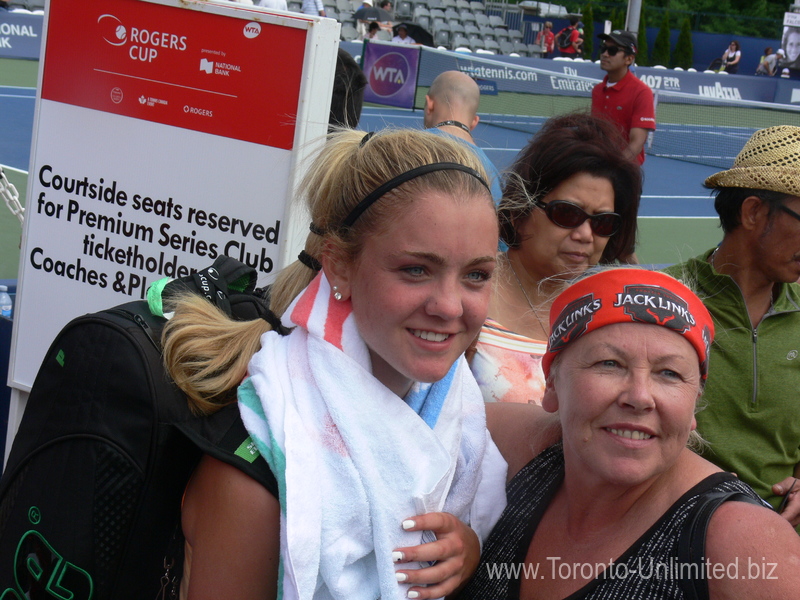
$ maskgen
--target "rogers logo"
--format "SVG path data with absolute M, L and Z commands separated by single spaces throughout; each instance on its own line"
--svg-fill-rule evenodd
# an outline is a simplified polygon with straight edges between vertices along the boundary
M 99 16 L 97 22 L 101 29 L 101 35 L 106 42 L 114 46 L 121 46 L 125 44 L 127 40 L 127 29 L 116 16 L 109 14 Z
M 259 36 L 262 28 L 260 23 L 256 22 L 250 22 L 245 25 L 243 31 L 244 36 L 249 39 L 255 38 Z

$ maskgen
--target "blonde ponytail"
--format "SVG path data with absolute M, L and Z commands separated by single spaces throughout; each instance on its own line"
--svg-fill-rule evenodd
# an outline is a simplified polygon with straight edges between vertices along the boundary
M 204 298 L 193 294 L 187 294 L 176 299 L 174 316 L 167 322 L 162 336 L 164 361 L 175 383 L 187 395 L 191 409 L 198 414 L 210 414 L 236 399 L 236 388 L 246 375 L 249 359 L 260 349 L 260 336 L 271 329 L 270 324 L 261 319 L 249 321 L 234 321 Z

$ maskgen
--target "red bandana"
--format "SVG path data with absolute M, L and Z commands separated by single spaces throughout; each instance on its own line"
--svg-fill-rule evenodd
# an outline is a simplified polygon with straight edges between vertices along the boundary
M 550 367 L 555 356 L 569 344 L 583 335 L 604 326 L 617 323 L 644 323 L 663 326 L 682 335 L 691 343 L 698 355 L 702 377 L 707 378 L 708 356 L 714 333 L 712 318 L 700 299 L 683 283 L 664 273 L 642 269 L 622 268 L 604 270 L 576 281 L 557 297 L 550 310 L 550 322 L 551 332 L 542 364 L 545 376 L 549 376 Z

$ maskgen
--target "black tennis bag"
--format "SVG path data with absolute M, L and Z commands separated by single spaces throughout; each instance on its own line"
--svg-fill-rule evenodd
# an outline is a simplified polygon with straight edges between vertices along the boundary
M 159 341 L 164 319 L 153 316 L 143 300 L 76 318 L 59 333 L 49 350 L 38 373 L 0 485 L 0 599 L 118 600 L 127 599 L 145 600 L 175 597 L 183 566 L 183 539 L 180 526 L 180 501 L 190 475 L 204 452 L 238 467 L 269 488 L 274 486 L 274 479 L 250 441 L 234 403 L 209 417 L 196 417 L 189 409 L 185 397 L 170 380 L 163 369 Z M 278 320 L 267 310 L 265 301 L 254 293 L 255 271 L 226 257 L 207 269 L 186 279 L 187 285 L 228 308 L 230 314 L 249 319 L 264 317 L 280 330 Z M 239 274 L 251 282 L 241 294 L 226 288 Z

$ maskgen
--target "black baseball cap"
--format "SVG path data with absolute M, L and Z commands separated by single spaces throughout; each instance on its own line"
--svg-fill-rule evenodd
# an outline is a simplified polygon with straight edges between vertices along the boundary
M 619 46 L 635 54 L 637 53 L 637 38 L 632 32 L 621 30 L 615 30 L 608 34 L 599 34 L 597 37 L 602 40 L 611 40 Z

